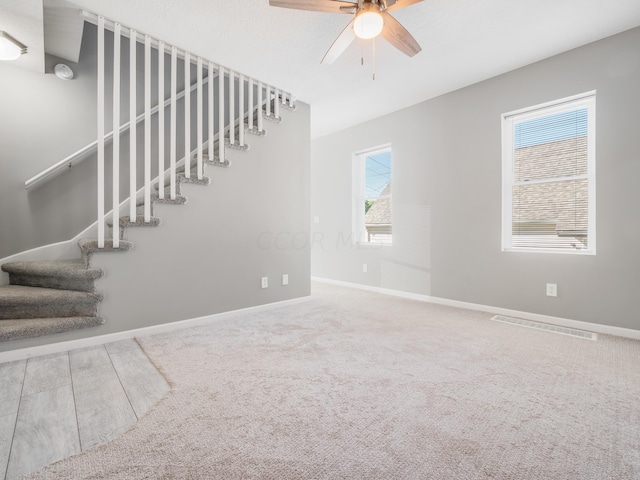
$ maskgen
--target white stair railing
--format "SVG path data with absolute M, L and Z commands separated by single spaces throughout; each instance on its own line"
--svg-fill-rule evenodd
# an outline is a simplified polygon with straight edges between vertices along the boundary
M 55 176 L 70 169 L 89 158 L 97 151 L 98 140 L 95 140 L 51 166 L 42 171 L 25 181 L 25 189 L 31 189 L 38 185 L 46 182 Z M 176 91 L 176 97 L 173 101 L 169 96 L 162 105 L 155 105 L 151 110 L 151 115 L 164 115 L 164 111 L 173 103 L 184 98 L 185 90 Z M 116 119 L 116 129 L 122 137 L 130 128 L 130 123 L 129 121 L 117 126 L 118 121 Z M 115 140 L 113 136 L 113 130 L 105 134 L 104 139 L 105 145 Z M 143 123 L 145 116 L 144 112 L 136 117 L 135 124 Z M 190 86 L 192 92 L 196 90 L 198 84 L 194 83 Z M 202 82 L 209 85 L 209 77 L 205 77 Z M 217 78 L 217 71 L 214 72 L 211 78 Z
M 204 145 L 208 145 L 208 161 L 225 164 L 225 130 L 231 147 L 245 148 L 245 128 L 254 133 L 263 134 L 263 116 L 279 119 L 280 106 L 294 107 L 293 96 L 277 88 L 226 68 L 211 61 L 119 24 L 88 12 L 83 12 L 86 19 L 98 25 L 98 82 L 97 86 L 98 126 L 97 156 L 98 160 L 98 247 L 105 248 L 105 154 L 105 140 L 112 134 L 114 147 L 110 159 L 113 163 L 112 208 L 113 214 L 112 244 L 115 249 L 119 246 L 120 163 L 119 146 L 123 129 L 120 125 L 120 103 L 122 96 L 120 76 L 120 56 L 121 37 L 129 37 L 129 124 L 134 127 L 130 129 L 129 174 L 129 217 L 131 222 L 138 222 L 136 201 L 137 183 L 137 153 L 138 145 L 135 127 L 139 121 L 144 121 L 143 222 L 151 222 L 152 155 L 157 154 L 159 198 L 165 198 L 165 154 L 169 159 L 169 194 L 172 199 L 176 198 L 177 164 L 183 161 L 185 178 L 191 178 L 191 151 L 196 150 L 196 179 L 202 179 L 204 168 Z M 105 29 L 113 32 L 113 78 L 111 92 L 105 86 Z M 144 112 L 137 115 L 137 97 L 139 88 L 136 77 L 138 63 L 136 55 L 138 41 L 144 44 L 143 78 Z M 180 58 L 184 66 L 184 100 L 182 129 L 178 124 L 177 67 Z M 184 130 L 184 142 L 183 159 L 178 159 L 177 131 Z M 169 146 L 165 146 L 165 108 L 169 108 Z M 104 128 L 105 119 L 110 113 L 113 119 L 113 131 L 105 136 Z M 157 106 L 153 108 L 152 77 L 157 74 Z M 191 91 L 195 88 L 196 94 L 195 118 L 192 122 Z M 164 101 L 165 76 L 168 72 L 170 97 Z M 170 53 L 169 72 L 165 71 L 164 55 Z M 260 109 L 257 118 L 257 132 L 254 131 L 253 111 Z M 196 67 L 196 80 L 193 88 L 191 68 L 193 62 Z M 156 67 L 152 65 L 152 49 L 156 49 L 157 60 Z M 158 111 L 158 124 L 153 126 L 151 116 Z M 152 139 L 157 136 L 157 152 L 152 152 Z M 214 83 L 211 79 L 218 77 L 217 106 Z M 196 146 L 191 145 L 191 134 L 195 127 Z M 111 98 L 114 104 L 109 112 L 106 100 Z M 214 157 L 214 145 L 218 139 L 218 156 Z M 239 124 L 237 143 L 235 133 L 235 123 Z M 257 84 L 257 102 L 254 102 L 254 88 Z M 248 93 L 248 105 L 245 106 L 245 88 Z M 225 76 L 228 80 L 229 89 L 225 91 Z M 216 106 L 219 120 L 214 123 Z M 204 82 L 208 83 L 205 100 Z M 236 92 L 238 105 L 236 109 Z

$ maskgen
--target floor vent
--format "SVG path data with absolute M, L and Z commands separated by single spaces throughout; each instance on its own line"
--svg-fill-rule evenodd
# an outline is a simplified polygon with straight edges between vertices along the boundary
M 569 328 L 548 324 L 531 321 L 522 319 L 500 315 L 496 315 L 491 318 L 491 320 L 532 328 L 550 332 L 594 341 L 597 340 L 597 334 L 591 332 Z

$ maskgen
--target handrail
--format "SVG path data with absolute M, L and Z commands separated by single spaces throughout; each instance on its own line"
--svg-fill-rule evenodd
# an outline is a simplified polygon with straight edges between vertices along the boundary
M 43 182 L 49 178 L 57 175 L 66 169 L 69 169 L 85 160 L 92 153 L 97 149 L 98 139 L 90 143 L 34 176 L 25 181 L 25 189 L 31 188 Z M 121 134 L 130 128 L 130 120 L 119 127 L 119 133 Z M 105 144 L 113 140 L 113 131 L 109 131 L 104 137 Z M 136 125 L 145 120 L 145 114 L 144 112 L 136 117 Z M 176 95 L 176 100 L 182 99 L 185 95 L 185 88 Z M 159 105 L 155 105 L 150 111 L 151 115 L 157 114 L 159 110 Z M 170 95 L 164 102 L 164 109 L 171 105 Z M 197 81 L 190 86 L 191 93 L 197 89 Z M 204 85 L 208 83 L 209 78 L 207 77 L 203 79 Z M 219 75 L 216 71 L 214 78 Z

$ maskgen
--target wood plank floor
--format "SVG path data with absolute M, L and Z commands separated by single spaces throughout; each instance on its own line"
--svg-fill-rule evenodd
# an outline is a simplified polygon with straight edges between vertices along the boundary
M 124 433 L 159 400 L 169 391 L 169 386 L 135 341 L 131 339 L 98 346 L 0 364 L 0 478 L 8 480 L 107 442 Z

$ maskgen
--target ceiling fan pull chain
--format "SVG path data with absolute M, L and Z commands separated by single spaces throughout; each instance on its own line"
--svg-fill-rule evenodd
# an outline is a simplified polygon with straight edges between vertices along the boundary
M 364 51 L 365 41 L 361 39 L 359 43 L 360 43 L 361 49 L 361 66 L 364 66 Z
M 376 67 L 375 59 L 375 55 L 376 51 L 375 46 L 375 38 L 373 38 L 372 41 L 372 78 L 375 82 L 375 65 Z

